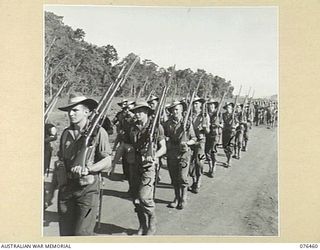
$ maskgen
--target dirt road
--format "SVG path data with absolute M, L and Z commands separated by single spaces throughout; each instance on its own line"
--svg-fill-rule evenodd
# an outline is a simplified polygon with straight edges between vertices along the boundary
M 215 179 L 204 176 L 199 194 L 188 193 L 188 204 L 184 211 L 166 207 L 173 198 L 173 190 L 170 185 L 170 181 L 167 169 L 161 169 L 161 181 L 156 191 L 157 235 L 219 235 L 248 236 L 255 235 L 274 236 L 278 234 L 278 202 L 277 129 L 270 129 L 262 127 L 253 127 L 247 153 L 243 152 L 240 160 L 232 159 L 232 168 L 225 168 L 221 162 L 225 162 L 225 157 L 222 149 L 219 149 L 217 170 Z M 127 182 L 121 180 L 121 166 L 117 167 L 115 175 L 110 179 L 105 178 L 101 227 L 95 231 L 100 235 L 134 235 L 138 227 L 138 220 L 133 210 L 133 206 L 127 193 L 128 187 Z M 44 214 L 44 225 L 43 232 L 44 236 L 59 235 L 56 208 L 56 199 Z M 208 171 L 207 165 L 204 172 Z

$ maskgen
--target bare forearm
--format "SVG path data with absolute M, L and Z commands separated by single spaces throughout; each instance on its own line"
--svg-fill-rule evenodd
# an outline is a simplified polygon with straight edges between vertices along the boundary
M 99 172 L 103 170 L 105 170 L 111 167 L 111 156 L 108 156 L 106 157 L 101 160 L 97 162 L 92 165 L 88 166 L 89 173 L 90 172 Z

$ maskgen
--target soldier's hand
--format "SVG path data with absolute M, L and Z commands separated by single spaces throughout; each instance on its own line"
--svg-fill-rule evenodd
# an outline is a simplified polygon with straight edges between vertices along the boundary
M 56 168 L 59 167 L 63 167 L 64 166 L 64 162 L 60 160 L 57 160 L 57 162 L 56 160 L 54 164 Z
M 110 176 L 114 174 L 115 169 L 115 165 L 112 164 L 111 168 L 110 166 L 106 171 L 105 170 L 106 176 Z
M 146 157 L 146 161 L 149 162 L 153 162 L 156 160 L 151 156 L 150 155 Z
M 76 165 L 78 166 L 75 166 L 71 168 L 71 172 L 76 175 L 81 176 L 82 174 L 82 167 L 80 165 Z
M 44 195 L 44 207 L 45 211 L 51 204 L 52 206 L 52 201 L 54 193 L 52 192 L 54 191 L 45 190 Z

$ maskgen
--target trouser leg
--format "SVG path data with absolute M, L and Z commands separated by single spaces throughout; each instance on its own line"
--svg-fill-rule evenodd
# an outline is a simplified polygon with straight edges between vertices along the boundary
M 74 236 L 75 234 L 75 224 L 76 220 L 75 205 L 75 200 L 71 198 L 65 198 L 63 193 L 61 192 L 63 191 L 59 191 L 58 198 L 58 204 L 59 224 L 59 230 L 60 236 Z
M 155 233 L 156 229 L 156 221 L 155 208 L 155 204 L 153 194 L 154 185 L 155 177 L 155 166 L 150 166 L 152 167 L 146 168 L 141 170 L 141 181 L 139 189 L 139 197 L 140 205 L 142 209 L 142 211 L 148 215 L 147 228 L 148 226 L 147 235 L 152 235 Z
M 94 234 L 94 230 L 96 222 L 96 216 L 98 212 L 99 198 L 99 191 L 91 191 L 87 193 L 80 196 L 77 200 L 77 219 L 75 227 L 75 235 L 78 236 L 89 236 Z

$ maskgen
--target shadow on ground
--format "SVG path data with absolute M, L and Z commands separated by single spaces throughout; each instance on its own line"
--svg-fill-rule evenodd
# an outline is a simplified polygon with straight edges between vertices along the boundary
M 109 234 L 107 235 L 120 234 L 132 235 L 136 234 L 137 230 L 132 229 L 128 228 L 124 228 L 113 224 L 101 223 L 99 228 L 96 227 L 95 229 L 95 233 L 100 234 Z

